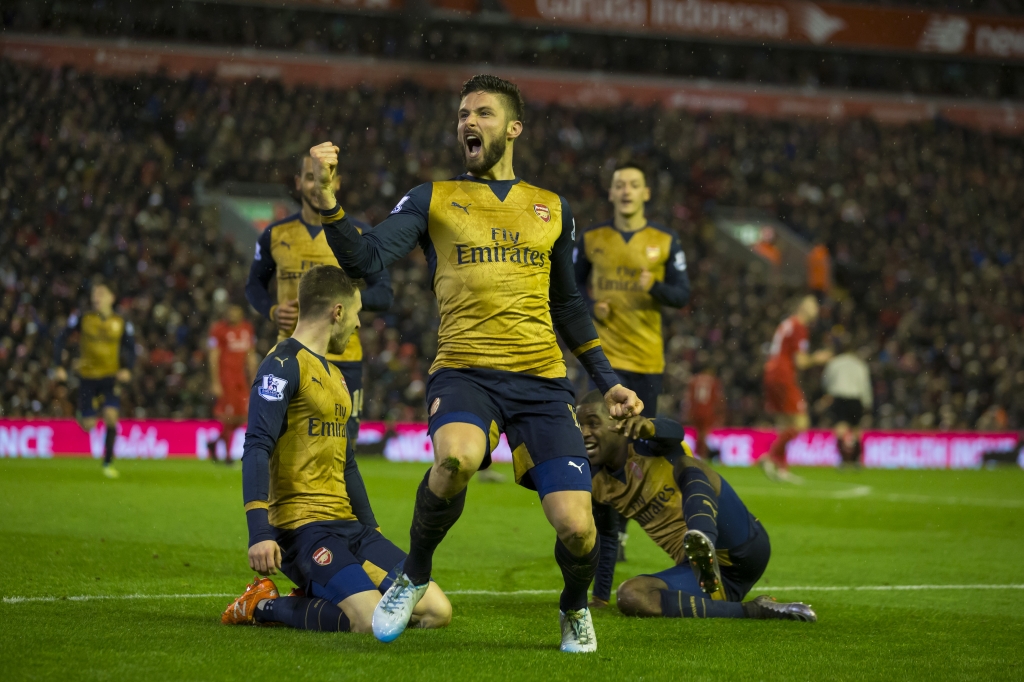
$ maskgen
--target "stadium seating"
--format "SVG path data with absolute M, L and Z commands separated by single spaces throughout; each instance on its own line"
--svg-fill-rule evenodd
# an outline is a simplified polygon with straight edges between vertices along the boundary
M 773 285 L 763 275 L 718 254 L 707 216 L 713 206 L 753 206 L 775 213 L 811 241 L 829 245 L 838 288 L 826 302 L 817 340 L 840 323 L 871 356 L 878 427 L 969 428 L 1002 409 L 1011 427 L 1024 425 L 1024 237 L 1019 224 L 1024 211 L 1024 146 L 1021 141 L 954 127 L 940 121 L 911 126 L 882 126 L 859 120 L 836 124 L 634 109 L 576 110 L 530 107 L 515 166 L 519 175 L 568 197 L 580 226 L 608 217 L 603 186 L 615 164 L 629 159 L 651 169 L 651 212 L 679 233 L 688 256 L 694 294 L 690 309 L 667 316 L 669 365 L 666 390 L 677 401 L 695 367 L 715 363 L 726 384 L 731 424 L 763 422 L 760 380 L 765 348 L 794 291 Z M 123 312 L 136 324 L 139 359 L 132 384 L 124 396 L 125 414 L 160 417 L 209 415 L 204 335 L 220 303 L 239 296 L 249 264 L 203 215 L 196 190 L 229 180 L 289 182 L 296 156 L 325 138 L 341 145 L 342 204 L 378 223 L 407 188 L 460 172 L 454 140 L 453 94 L 406 87 L 389 91 L 286 89 L 272 82 L 171 81 L 160 76 L 120 80 L 67 71 L 56 72 L 0 61 L 0 217 L 0 370 L 4 378 L 2 415 L 71 415 L 69 388 L 49 381 L 52 343 L 69 313 L 83 303 L 86 275 L 100 274 L 116 283 Z M 367 418 L 423 419 L 424 378 L 436 345 L 436 311 L 424 260 L 417 253 L 394 267 L 395 307 L 363 328 L 367 360 Z M 274 338 L 270 324 L 258 326 L 264 352 Z

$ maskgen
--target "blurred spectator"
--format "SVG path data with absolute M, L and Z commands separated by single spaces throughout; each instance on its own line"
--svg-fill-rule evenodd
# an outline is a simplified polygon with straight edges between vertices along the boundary
M 1003 406 L 1010 428 L 1024 427 L 1024 145 L 1021 140 L 951 126 L 942 120 L 896 127 L 858 119 L 839 123 L 696 114 L 627 105 L 600 110 L 531 105 L 517 151 L 517 174 L 567 196 L 580 225 L 608 219 L 604 188 L 615 166 L 628 160 L 652 168 L 650 214 L 678 232 L 689 259 L 693 296 L 688 310 L 666 312 L 666 391 L 679 404 L 698 364 L 714 363 L 724 389 L 730 424 L 765 424 L 761 386 L 767 341 L 797 292 L 770 282 L 762 267 L 730 261 L 720 254 L 708 211 L 717 205 L 754 207 L 768 212 L 832 254 L 833 290 L 822 304 L 822 322 L 812 336 L 839 324 L 855 331 L 853 345 L 867 348 L 875 398 L 875 424 L 885 428 L 971 428 L 992 405 Z M 122 399 L 125 416 L 209 416 L 204 341 L 216 307 L 240 293 L 251 254 L 239 254 L 195 197 L 227 180 L 289 182 L 296 154 L 327 138 L 343 149 L 341 203 L 363 209 L 369 222 L 381 221 L 405 190 L 425 181 L 450 177 L 461 171 L 455 150 L 455 95 L 406 85 L 388 91 L 287 88 L 273 81 L 219 82 L 197 77 L 176 82 L 159 75 L 123 79 L 37 69 L 0 60 L 0 346 L 3 415 L 69 414 L 69 391 L 48 380 L 52 340 L 72 312 L 84 306 L 83 283 L 95 273 L 118 281 L 119 309 L 136 324 L 138 368 Z M 424 419 L 423 384 L 436 348 L 437 316 L 426 259 L 418 251 L 392 268 L 395 303 L 390 313 L 367 319 L 361 331 L 366 359 L 366 419 Z M 252 315 L 262 355 L 276 336 L 270 324 Z M 813 373 L 802 380 L 810 399 L 821 397 Z M 581 376 L 569 354 L 570 376 Z
M 806 261 L 808 289 L 817 295 L 819 300 L 825 297 L 831 290 L 831 260 L 828 248 L 824 243 L 818 243 L 809 251 Z

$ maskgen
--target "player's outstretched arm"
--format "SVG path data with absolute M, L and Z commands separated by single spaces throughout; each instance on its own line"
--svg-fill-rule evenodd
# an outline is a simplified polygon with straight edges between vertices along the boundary
M 678 239 L 673 235 L 670 250 L 669 259 L 666 263 L 664 280 L 660 282 L 653 282 L 648 292 L 657 302 L 665 306 L 679 308 L 685 306 L 689 299 L 691 290 L 685 256 Z
M 63 352 L 69 337 L 78 327 L 80 323 L 80 316 L 76 313 L 71 313 L 68 318 L 65 328 L 58 334 L 53 343 L 53 376 L 56 381 L 67 381 L 67 372 L 63 365 Z
M 289 403 L 298 387 L 300 377 L 297 358 L 283 350 L 275 350 L 261 363 L 251 391 L 242 462 L 243 496 L 249 534 L 249 559 L 251 568 L 264 575 L 275 574 L 281 565 L 281 554 L 268 518 L 270 477 L 270 459 L 285 420 Z
M 337 203 L 334 191 L 334 183 L 337 169 L 339 148 L 329 141 L 310 148 L 310 154 L 314 162 L 314 171 L 317 175 L 320 204 L 329 208 L 320 211 L 327 241 L 340 265 L 351 278 L 363 278 L 383 270 L 400 258 L 412 251 L 426 233 L 431 184 L 422 185 L 405 196 L 392 212 L 391 216 L 373 230 L 362 235 L 347 217 L 343 208 Z
M 585 302 L 577 287 L 572 259 L 575 237 L 575 223 L 567 202 L 561 198 L 562 230 L 552 249 L 551 255 L 549 296 L 552 319 L 555 329 L 587 371 L 603 394 L 612 417 L 618 419 L 642 412 L 642 404 L 634 392 L 622 386 L 604 353 Z

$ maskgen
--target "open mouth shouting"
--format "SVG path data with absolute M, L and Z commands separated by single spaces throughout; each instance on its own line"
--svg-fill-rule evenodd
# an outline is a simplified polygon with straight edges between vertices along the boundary
M 599 453 L 599 443 L 597 438 L 584 436 L 584 444 L 588 457 L 592 459 Z
M 482 156 L 484 147 L 483 142 L 477 134 L 473 133 L 466 133 L 464 136 L 464 144 L 465 146 L 467 159 L 474 160 L 478 159 Z

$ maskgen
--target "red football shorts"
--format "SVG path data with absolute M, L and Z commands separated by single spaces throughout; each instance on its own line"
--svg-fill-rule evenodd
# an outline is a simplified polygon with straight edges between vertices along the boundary
M 764 382 L 765 408 L 768 413 L 790 415 L 806 413 L 807 409 L 804 396 L 798 385 L 791 381 L 779 381 L 766 378 Z
M 223 385 L 224 391 L 222 395 L 218 400 L 214 408 L 214 416 L 218 418 L 240 417 L 244 418 L 247 416 L 250 392 L 248 386 L 242 384 L 240 385 Z

